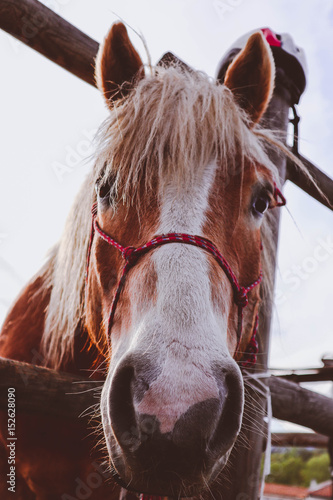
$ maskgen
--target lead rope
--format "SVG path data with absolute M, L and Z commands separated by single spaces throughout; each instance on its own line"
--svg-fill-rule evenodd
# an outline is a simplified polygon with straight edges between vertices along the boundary
M 245 369 L 250 367 L 256 364 L 258 351 L 259 349 L 257 338 L 257 335 L 259 323 L 259 314 L 256 314 L 254 326 L 252 336 L 244 354 L 244 355 L 240 364 L 241 367 Z

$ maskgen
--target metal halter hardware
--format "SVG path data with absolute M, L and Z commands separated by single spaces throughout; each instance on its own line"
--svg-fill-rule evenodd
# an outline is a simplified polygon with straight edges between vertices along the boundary
M 111 346 L 111 331 L 114 319 L 117 304 L 122 290 L 124 286 L 127 274 L 141 256 L 157 247 L 170 243 L 181 243 L 194 246 L 201 248 L 210 254 L 220 266 L 226 275 L 232 287 L 234 296 L 234 301 L 238 307 L 237 352 L 241 337 L 242 331 L 243 310 L 248 303 L 248 294 L 255 286 L 259 285 L 262 279 L 262 274 L 261 270 L 257 279 L 246 287 L 241 286 L 227 261 L 211 241 L 203 237 L 181 233 L 169 233 L 156 236 L 145 244 L 139 247 L 124 247 L 103 231 L 98 224 L 96 219 L 97 213 L 97 202 L 92 207 L 92 222 L 90 239 L 87 260 L 86 281 L 88 277 L 91 249 L 95 232 L 107 243 L 120 251 L 125 262 L 110 309 L 107 332 L 108 345 Z M 243 362 L 243 366 L 248 366 L 255 363 L 258 346 L 255 336 L 257 331 L 258 323 L 258 316 L 257 314 L 252 336 L 246 352 L 246 357 Z M 285 201 L 281 192 L 277 189 L 276 200 L 279 195 L 282 205 Z

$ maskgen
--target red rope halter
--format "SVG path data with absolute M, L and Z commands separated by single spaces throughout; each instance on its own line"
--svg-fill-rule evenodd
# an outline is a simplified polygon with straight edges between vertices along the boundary
M 234 295 L 234 301 L 238 306 L 237 352 L 241 337 L 242 331 L 243 310 L 248 303 L 248 294 L 255 286 L 259 285 L 262 279 L 262 271 L 255 281 L 245 287 L 240 286 L 239 282 L 227 261 L 212 242 L 205 238 L 193 235 L 178 233 L 169 233 L 156 236 L 145 244 L 139 247 L 124 247 L 103 231 L 99 226 L 96 219 L 97 213 L 97 202 L 92 206 L 92 223 L 89 247 L 88 251 L 86 279 L 88 278 L 88 273 L 92 243 L 95 232 L 106 242 L 120 251 L 125 261 L 113 300 L 111 305 L 108 323 L 107 335 L 109 348 L 111 343 L 111 331 L 118 301 L 126 279 L 128 272 L 135 264 L 140 257 L 155 248 L 170 243 L 181 243 L 199 247 L 211 254 L 215 260 L 223 270 L 227 277 L 232 287 Z M 257 332 L 258 324 L 258 314 L 255 320 L 255 324 L 251 340 L 242 363 L 243 366 L 249 366 L 255 363 L 258 350 L 258 345 L 255 337 Z M 283 203 L 283 198 L 279 191 Z

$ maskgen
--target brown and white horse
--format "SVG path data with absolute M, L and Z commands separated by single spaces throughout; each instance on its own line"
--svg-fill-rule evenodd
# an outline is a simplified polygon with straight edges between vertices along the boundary
M 163 496 L 194 496 L 207 493 L 225 465 L 240 430 L 244 405 L 242 376 L 238 365 L 253 333 L 259 306 L 259 285 L 261 268 L 265 277 L 269 239 L 263 230 L 266 210 L 277 205 L 274 195 L 277 173 L 265 154 L 265 137 L 257 124 L 266 109 L 273 91 L 274 68 L 269 47 L 260 33 L 254 34 L 229 68 L 223 86 L 199 72 L 187 71 L 178 66 L 151 68 L 145 76 L 142 61 L 130 42 L 124 25 L 118 22 L 111 29 L 99 51 L 96 64 L 97 83 L 109 108 L 109 116 L 101 130 L 94 169 L 80 191 L 69 216 L 62 239 L 52 252 L 46 265 L 23 291 L 9 313 L 0 336 L 0 356 L 80 374 L 93 369 L 92 379 L 105 379 L 101 399 L 101 414 L 106 449 L 116 480 L 96 486 L 99 454 L 90 455 L 96 441 L 82 423 L 25 415 L 18 415 L 17 476 L 17 498 L 30 499 L 116 498 L 119 494 L 118 482 L 130 490 Z M 6 473 L 6 420 L 4 416 L 1 421 L 3 478 Z M 3 483 L 1 498 L 13 498 Z M 154 235 L 165 235 L 154 244 Z M 136 254 L 132 247 L 145 249 Z M 92 229 L 91 208 L 94 204 Z

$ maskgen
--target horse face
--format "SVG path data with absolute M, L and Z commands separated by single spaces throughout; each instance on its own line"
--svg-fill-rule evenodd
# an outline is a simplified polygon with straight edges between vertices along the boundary
M 237 307 L 234 302 L 233 291 L 225 273 L 204 250 L 184 244 L 168 244 L 142 256 L 128 274 L 112 324 L 112 352 L 108 354 L 109 368 L 101 399 L 102 421 L 108 452 L 119 481 L 128 489 L 166 496 L 193 496 L 205 489 L 224 467 L 240 429 L 243 409 L 243 386 L 241 373 L 234 358 L 237 345 Z M 262 216 L 273 195 L 273 182 L 270 172 L 263 167 L 250 164 L 227 180 L 223 177 L 220 163 L 216 159 L 196 173 L 190 185 L 180 187 L 170 180 L 161 191 L 149 196 L 149 207 L 142 202 L 139 211 L 119 203 L 115 211 L 103 197 L 99 186 L 97 221 L 104 232 L 123 245 L 141 246 L 157 234 L 176 232 L 200 235 L 212 240 L 228 261 L 241 284 L 246 285 L 254 281 L 260 273 L 260 225 Z M 91 336 L 102 351 L 107 349 L 107 325 L 110 309 L 123 264 L 122 254 L 101 239 L 95 237 L 92 247 L 86 299 L 87 304 L 86 323 Z M 110 81 L 122 82 L 110 73 L 125 74 L 129 82 L 140 69 L 136 52 L 132 48 L 122 25 L 114 25 L 99 55 L 98 83 L 105 95 L 114 95 L 114 89 L 108 87 Z M 263 65 L 269 66 L 270 57 L 261 35 L 255 35 L 238 58 L 243 69 L 250 54 L 259 67 L 256 95 L 236 96 L 239 101 L 253 99 L 247 110 L 256 109 L 251 118 L 257 122 L 266 107 L 271 89 L 266 83 L 268 71 L 261 71 Z M 250 292 L 244 323 L 245 327 L 240 349 L 245 347 L 250 335 L 259 300 L 258 288 Z M 239 66 L 233 63 L 225 84 L 238 89 L 247 88 L 243 81 L 244 75 Z M 121 69 L 122 63 L 112 47 L 115 39 L 122 48 L 121 57 L 132 64 L 132 74 Z M 108 66 L 106 58 L 112 59 L 112 69 Z

